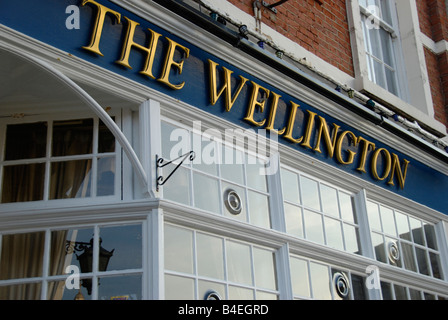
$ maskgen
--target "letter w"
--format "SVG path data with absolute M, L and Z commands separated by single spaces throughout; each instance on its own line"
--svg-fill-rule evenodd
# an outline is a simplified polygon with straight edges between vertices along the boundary
M 240 75 L 241 81 L 237 90 L 232 98 L 231 87 L 231 74 L 234 73 L 223 66 L 224 74 L 224 84 L 218 94 L 217 89 L 217 81 L 216 68 L 218 64 L 208 59 L 209 63 L 210 73 L 210 88 L 211 104 L 215 105 L 217 101 L 224 91 L 226 91 L 225 100 L 226 106 L 226 110 L 228 113 L 231 109 L 241 91 L 248 79 L 245 78 Z

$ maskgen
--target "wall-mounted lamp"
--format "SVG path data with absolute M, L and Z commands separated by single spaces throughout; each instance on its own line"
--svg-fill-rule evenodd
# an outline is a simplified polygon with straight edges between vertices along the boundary
M 249 32 L 248 29 L 249 28 L 245 25 L 241 25 L 239 28 L 239 35 L 242 37 L 247 39 L 248 38 L 247 36 Z
M 79 255 L 76 254 L 77 259 L 79 262 L 81 273 L 88 273 L 92 272 L 93 254 L 93 238 L 88 242 L 76 242 L 66 241 L 66 253 L 83 252 Z M 98 267 L 98 271 L 106 271 L 110 258 L 112 257 L 115 249 L 108 251 L 101 246 L 102 240 L 100 237 L 100 243 Z M 91 294 L 92 288 L 92 279 L 82 279 L 82 286 L 86 288 L 89 295 Z
M 216 12 L 212 12 L 211 11 L 210 16 L 213 21 L 216 21 L 224 25 L 226 25 L 227 21 L 217 13 Z

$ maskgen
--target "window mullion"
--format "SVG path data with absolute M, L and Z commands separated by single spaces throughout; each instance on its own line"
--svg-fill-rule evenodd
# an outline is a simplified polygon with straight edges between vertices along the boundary
M 41 291 L 41 300 L 46 300 L 47 298 L 48 280 L 50 261 L 50 254 L 51 236 L 51 232 L 48 228 L 45 233 L 44 251 L 43 262 L 42 276 L 44 280 L 43 282 L 42 280 Z
M 268 188 L 270 196 L 269 203 L 270 206 L 271 224 L 272 229 L 282 232 L 286 232 L 286 225 L 283 201 L 283 196 L 281 178 L 280 161 L 279 156 L 280 155 L 276 154 L 271 156 L 269 162 L 271 167 L 276 165 L 276 169 L 274 174 L 268 174 L 267 176 Z
M 53 120 L 50 120 L 46 123 L 48 124 L 47 131 L 47 144 L 46 155 L 45 168 L 44 185 L 44 189 L 43 200 L 49 200 L 50 189 L 51 169 L 51 165 L 52 147 L 53 125 Z
M 282 247 L 278 249 L 275 255 L 275 260 L 277 267 L 277 276 L 279 296 L 279 300 L 292 300 L 294 297 L 291 279 L 292 279 L 291 272 L 290 264 L 289 245 L 287 242 Z
M 447 229 L 445 227 L 446 222 L 442 221 L 438 222 L 440 223 L 435 224 L 435 228 L 436 238 L 440 255 L 440 261 L 442 272 L 442 279 L 446 281 L 448 281 L 448 245 Z

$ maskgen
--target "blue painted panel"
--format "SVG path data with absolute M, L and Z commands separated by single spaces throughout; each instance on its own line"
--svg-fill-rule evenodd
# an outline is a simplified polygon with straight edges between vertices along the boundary
M 97 55 L 82 48 L 90 43 L 92 29 L 96 16 L 96 8 L 90 4 L 81 7 L 82 0 L 0 0 L 0 23 L 66 52 L 154 89 L 232 122 L 244 128 L 255 128 L 243 120 L 246 114 L 252 88 L 251 81 L 282 96 L 277 113 L 275 128 L 283 128 L 286 124 L 290 110 L 290 100 L 300 105 L 297 117 L 297 123 L 300 127 L 293 135 L 297 137 L 302 136 L 307 117 L 306 110 L 312 111 L 325 118 L 329 125 L 334 123 L 341 126 L 341 131 L 350 130 L 357 136 L 361 136 L 375 144 L 377 148 L 384 148 L 398 155 L 400 159 L 409 159 L 405 189 L 387 185 L 387 180 L 377 181 L 370 172 L 362 174 L 356 170 L 359 162 L 355 161 L 352 165 L 341 165 L 336 159 L 327 157 L 326 148 L 322 143 L 322 154 L 280 138 L 281 142 L 320 161 L 330 164 L 347 172 L 422 204 L 444 213 L 448 214 L 448 199 L 446 195 L 448 188 L 448 177 L 423 163 L 413 159 L 411 154 L 405 155 L 395 150 L 385 141 L 377 141 L 369 137 L 369 133 L 360 128 L 353 128 L 323 113 L 317 109 L 277 89 L 274 83 L 266 83 L 231 65 L 221 58 L 214 56 L 192 44 L 168 32 L 111 2 L 104 0 L 96 1 L 122 14 L 121 23 L 112 23 L 111 16 L 107 16 L 101 39 L 100 49 L 104 56 Z M 115 63 L 120 57 L 127 25 L 124 16 L 141 23 L 133 40 L 143 45 L 147 44 L 149 33 L 145 30 L 149 28 L 162 34 L 156 52 L 153 74 L 159 78 L 167 50 L 167 37 L 190 49 L 190 56 L 185 61 L 182 74 L 178 74 L 174 68 L 170 74 L 170 81 L 174 84 L 185 82 L 183 90 L 174 90 L 160 82 L 138 73 L 142 68 L 145 56 L 137 50 L 132 50 L 130 62 L 133 70 L 125 68 Z M 221 74 L 221 67 L 225 67 L 234 72 L 233 76 L 238 80 L 238 76 L 242 76 L 250 80 L 241 93 L 230 112 L 226 112 L 223 105 L 223 96 L 214 107 L 210 104 L 208 58 L 219 64 L 218 74 Z M 65 9 L 70 5 L 80 6 L 80 29 L 66 29 L 66 20 L 69 16 Z M 261 120 L 268 116 L 271 99 L 269 100 L 263 113 L 255 113 L 255 119 Z M 366 167 L 370 167 L 370 162 L 366 162 Z

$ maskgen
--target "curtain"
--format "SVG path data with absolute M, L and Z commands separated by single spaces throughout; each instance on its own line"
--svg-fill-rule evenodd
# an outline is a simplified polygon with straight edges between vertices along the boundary
M 1 242 L 0 269 L 0 280 L 22 279 L 42 276 L 44 246 L 45 240 L 45 232 L 8 235 L 4 235 Z M 36 163 L 19 165 L 3 166 L 2 203 L 43 200 L 46 164 L 35 160 Z M 81 159 L 55 162 L 51 162 L 50 177 L 49 199 L 58 199 L 90 196 L 90 174 L 92 166 L 92 159 Z M 92 154 L 93 130 L 93 119 L 83 120 L 54 122 L 52 142 L 52 156 L 72 156 L 88 154 Z M 39 159 L 45 155 L 46 149 L 47 123 L 8 126 L 5 150 L 5 160 Z M 72 260 L 67 260 L 65 249 L 67 231 L 52 232 L 50 266 L 49 275 L 65 274 L 65 266 Z M 0 286 L 0 300 L 6 299 L 25 300 L 40 299 L 41 291 L 41 283 L 26 283 L 16 285 Z M 50 282 L 48 288 L 48 297 L 56 299 L 62 298 L 61 282 Z
M 0 280 L 36 277 L 42 275 L 45 232 L 37 232 L 24 234 L 6 235 L 2 236 L 2 248 L 0 264 Z M 40 299 L 40 283 L 31 283 L 18 285 L 4 286 L 0 286 L 0 300 L 31 300 Z

